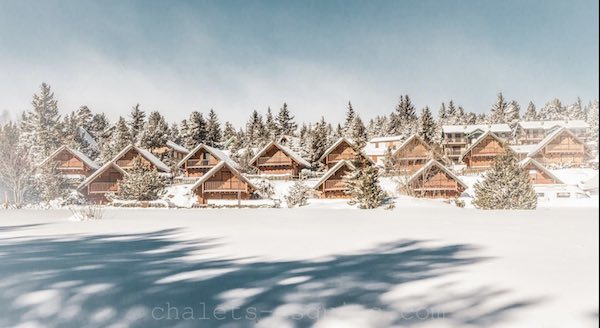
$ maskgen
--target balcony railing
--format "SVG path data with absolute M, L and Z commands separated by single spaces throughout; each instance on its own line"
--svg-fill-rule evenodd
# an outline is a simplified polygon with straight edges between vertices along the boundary
M 343 190 L 347 188 L 346 185 L 346 183 L 341 179 L 333 179 L 325 181 L 325 190 Z
M 216 161 L 204 159 L 189 159 L 187 162 L 187 167 L 211 167 L 216 165 L 217 163 Z
M 353 160 L 357 157 L 356 156 L 355 154 L 331 154 L 326 157 L 326 161 L 330 163 L 335 162 L 337 162 L 343 160 Z
M 116 165 L 122 168 L 128 168 L 132 166 L 133 160 L 117 160 L 116 163 Z
M 290 158 L 286 157 L 259 157 L 257 163 L 259 165 L 266 165 L 264 166 L 273 165 L 290 165 L 292 164 L 292 160 Z
M 204 191 L 246 191 L 246 184 L 240 181 L 208 181 L 204 183 Z
M 89 192 L 94 193 L 114 192 L 118 191 L 118 184 L 115 182 L 94 182 L 89 185 Z

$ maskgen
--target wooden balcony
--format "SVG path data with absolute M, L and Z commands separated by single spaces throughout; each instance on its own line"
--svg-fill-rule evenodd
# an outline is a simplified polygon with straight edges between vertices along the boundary
M 467 140 L 465 139 L 445 139 L 444 142 L 444 144 L 453 145 L 463 145 L 467 143 Z
M 344 160 L 349 160 L 351 161 L 355 159 L 357 155 L 353 154 L 329 154 L 331 155 L 327 155 L 326 160 L 327 163 L 333 163 L 338 162 Z
M 246 184 L 240 181 L 208 181 L 204 183 L 204 192 L 236 192 L 238 191 L 243 192 L 247 192 L 247 188 Z
M 89 192 L 92 193 L 99 193 L 114 192 L 118 191 L 118 184 L 115 182 L 94 182 L 89 185 Z
M 202 168 L 213 167 L 217 165 L 219 163 L 215 160 L 209 159 L 190 159 L 186 161 L 186 167 L 190 168 Z
M 290 158 L 286 157 L 259 157 L 257 161 L 257 165 L 262 166 L 287 166 L 292 165 L 292 161 Z
M 324 190 L 343 190 L 347 189 L 346 183 L 341 179 L 333 179 L 329 180 L 326 180 L 324 184 Z
M 133 160 L 117 160 L 115 164 L 121 168 L 131 168 L 133 163 Z

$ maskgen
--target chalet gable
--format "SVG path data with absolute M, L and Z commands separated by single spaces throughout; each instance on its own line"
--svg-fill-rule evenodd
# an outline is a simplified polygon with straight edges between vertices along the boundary
M 38 164 L 38 166 L 43 166 L 52 161 L 54 161 L 62 154 L 66 152 L 82 162 L 82 164 L 88 168 L 93 171 L 97 170 L 100 166 L 96 162 L 92 160 L 86 155 L 82 153 L 67 146 L 63 145 Z
M 126 168 L 127 166 L 131 164 L 131 160 L 123 158 L 130 152 L 134 154 L 133 158 L 138 155 L 146 160 L 160 172 L 168 173 L 171 171 L 169 167 L 149 151 L 131 144 L 126 147 L 114 157 L 110 162 L 114 163 L 122 168 Z
M 346 160 L 342 160 L 337 163 L 326 172 L 319 180 L 314 187 L 314 189 L 317 189 L 330 178 L 336 173 L 345 167 L 351 170 L 355 170 L 355 167 L 350 161 Z
M 309 167 L 312 165 L 298 154 L 289 148 L 278 143 L 274 141 L 272 141 L 264 147 L 259 151 L 256 154 L 250 161 L 250 164 L 253 165 L 257 164 L 264 156 L 266 154 L 274 149 L 278 149 L 286 156 L 296 163 L 300 166 L 305 167 Z
M 478 145 L 484 141 L 490 139 L 494 140 L 505 149 L 510 149 L 511 151 L 513 150 L 508 147 L 506 147 L 506 145 L 504 141 L 493 133 L 494 132 L 488 131 L 487 131 L 476 139 L 473 142 L 464 152 L 461 157 L 461 161 L 462 160 L 474 150 L 475 150 Z
M 557 138 L 566 134 L 572 138 L 575 142 L 582 145 L 585 152 L 587 152 L 588 148 L 587 145 L 572 132 L 568 128 L 563 127 L 556 130 L 548 135 L 529 152 L 528 157 L 534 157 L 540 152 L 549 144 Z
M 424 175 L 429 172 L 433 169 L 438 169 L 449 177 L 456 182 L 465 189 L 469 188 L 462 180 L 451 171 L 442 164 L 436 160 L 432 159 L 425 165 L 414 173 L 409 179 L 406 185 L 409 185 L 417 182 L 417 179 L 421 178 Z
M 200 187 L 212 177 L 220 171 L 226 169 L 232 173 L 236 177 L 245 183 L 253 189 L 257 189 L 250 180 L 243 176 L 240 171 L 236 168 L 230 165 L 224 161 L 220 161 L 217 165 L 212 168 L 192 185 L 191 190 L 193 191 Z
M 234 161 L 226 154 L 221 150 L 204 144 L 200 144 L 190 151 L 188 153 L 176 166 L 181 167 L 189 160 L 195 158 L 196 155 L 202 152 L 206 152 L 216 159 L 217 163 L 215 165 L 220 161 L 226 162 L 233 167 L 239 167 L 239 165 Z M 210 164 L 209 162 L 205 164 Z

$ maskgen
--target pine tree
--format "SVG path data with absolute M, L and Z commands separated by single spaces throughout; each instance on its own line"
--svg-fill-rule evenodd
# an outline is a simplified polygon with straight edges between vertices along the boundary
M 343 132 L 345 136 L 350 137 L 351 134 L 350 131 L 353 127 L 354 121 L 356 117 L 356 113 L 355 112 L 350 101 L 348 103 L 345 120 L 343 127 L 342 125 Z
M 67 182 L 56 168 L 56 166 L 51 163 L 47 163 L 47 164 L 38 168 L 35 177 L 35 189 L 41 200 L 47 202 L 67 196 L 68 191 L 68 186 Z
M 207 129 L 207 133 L 206 144 L 212 147 L 215 147 L 221 144 L 222 134 L 219 120 L 215 111 L 211 109 L 208 114 Z
M 457 119 L 457 109 L 453 101 L 454 100 L 450 100 L 448 104 L 448 105 L 446 113 L 446 120 L 447 124 L 458 124 Z
M 318 168 L 320 163 L 318 161 L 324 153 L 328 146 L 328 133 L 326 123 L 323 116 L 321 120 L 314 125 L 309 134 L 309 145 L 306 156 L 307 160 L 312 164 L 313 168 Z
M 507 151 L 496 158 L 491 168 L 486 172 L 484 180 L 475 184 L 475 198 L 473 201 L 473 205 L 481 209 L 535 209 L 537 205 L 537 196 L 529 179 L 528 173 L 523 170 L 519 164 L 516 155 L 511 151 Z
M 177 144 L 181 144 L 183 143 L 183 139 L 181 134 L 177 123 L 172 123 L 170 127 L 169 128 L 169 140 Z
M 147 201 L 157 199 L 164 187 L 164 184 L 161 180 L 156 169 L 146 162 L 138 155 L 132 162 L 132 167 L 119 183 L 118 191 L 116 195 L 118 199 L 127 200 Z
M 508 105 L 502 93 L 500 92 L 497 96 L 497 100 L 495 104 L 492 106 L 490 114 L 488 118 L 489 122 L 490 123 L 494 124 L 495 123 L 506 123 L 506 113 Z
M 139 102 L 132 109 L 130 116 L 130 121 L 129 123 L 130 127 L 130 131 L 131 137 L 134 143 L 138 143 L 143 129 L 144 128 L 146 115 L 144 111 L 141 110 Z
M 310 195 L 311 190 L 306 184 L 301 181 L 296 181 L 290 188 L 287 195 L 285 195 L 285 200 L 288 207 L 301 206 L 307 205 L 307 201 Z
M 160 148 L 165 146 L 169 138 L 169 128 L 163 116 L 158 111 L 154 111 L 149 114 L 147 122 L 140 136 L 140 145 L 144 148 L 154 151 L 155 149 Z
M 408 95 L 400 96 L 400 101 L 396 107 L 395 112 L 390 115 L 389 133 L 394 134 L 400 135 L 409 136 L 417 132 L 417 123 L 418 119 L 417 117 L 415 108 L 410 99 Z
M 526 110 L 526 111 L 523 116 L 523 120 L 526 121 L 534 121 L 538 120 L 538 116 L 537 113 L 536 108 L 533 102 L 530 101 Z
M 269 140 L 273 140 L 277 137 L 276 136 L 278 130 L 277 125 L 273 116 L 272 111 L 270 107 L 268 107 L 265 122 L 265 126 L 268 133 Z
M 104 137 L 105 131 L 110 127 L 110 122 L 105 113 L 97 113 L 93 115 L 91 120 L 90 125 L 86 130 L 96 141 Z
M 442 102 L 438 111 L 438 124 L 441 126 L 447 124 L 447 114 L 446 107 L 444 102 Z
M 358 207 L 362 209 L 370 209 L 379 207 L 384 202 L 386 195 L 379 184 L 379 174 L 377 169 L 364 161 L 367 161 L 361 158 L 361 162 L 356 164 L 354 169 L 345 176 L 344 180 L 349 194 L 352 198 L 350 203 L 358 204 Z
M 562 120 L 566 118 L 565 114 L 566 110 L 559 99 L 555 99 L 545 104 L 544 108 L 541 108 L 538 114 L 539 119 L 544 121 L 553 120 Z
M 33 161 L 37 163 L 41 161 L 60 146 L 62 139 L 62 128 L 56 100 L 50 86 L 45 83 L 42 83 L 39 94 L 34 94 L 32 103 L 33 109 L 24 113 L 21 123 L 21 138 L 19 144 L 23 147 L 28 148 Z
M 397 158 L 393 155 L 392 149 L 389 147 L 385 149 L 384 158 L 384 162 L 383 164 L 385 173 L 388 174 L 395 172 L 397 167 L 398 162 Z
M 514 141 L 518 140 L 519 138 L 518 134 L 520 133 L 520 129 L 518 129 L 518 125 L 520 120 L 520 107 L 517 102 L 513 100 L 508 105 L 506 109 L 505 116 L 505 121 L 510 127 L 512 131 Z
M 359 148 L 361 148 L 365 146 L 367 142 L 367 132 L 363 122 L 360 116 L 356 115 L 351 125 L 348 137 L 349 137 L 356 143 Z
M 419 129 L 419 136 L 429 145 L 433 144 L 436 137 L 436 124 L 434 120 L 433 116 L 429 108 L 427 106 L 422 109 L 421 114 L 419 121 L 420 122 Z
M 91 130 L 93 117 L 94 117 L 90 109 L 86 106 L 81 106 L 75 113 L 75 119 L 78 125 L 79 126 L 85 129 L 89 132 Z
M 249 120 L 246 125 L 245 143 L 254 147 L 260 147 L 267 144 L 270 141 L 268 136 L 269 134 L 264 124 L 262 117 L 258 112 L 259 111 L 254 110 Z
M 4 189 L 12 193 L 12 200 L 15 206 L 19 209 L 23 204 L 25 194 L 34 188 L 33 177 L 34 177 L 35 167 L 31 161 L 27 148 L 18 146 L 18 141 L 20 140 L 19 129 L 16 124 L 10 122 L 0 128 L 0 152 L 3 156 L 0 156 L 0 186 Z
M 291 115 L 286 102 L 284 103 L 277 116 L 276 122 L 277 124 L 277 137 L 284 135 L 294 135 L 298 125 L 294 122 L 294 116 Z
M 207 136 L 207 131 L 206 122 L 203 116 L 203 114 L 197 111 L 193 111 L 187 121 L 187 125 L 185 141 L 185 145 L 188 149 L 192 149 L 201 143 L 205 143 Z
M 570 120 L 578 120 L 585 119 L 586 115 L 585 117 L 584 113 L 581 99 L 578 97 L 577 101 L 566 108 L 566 111 L 564 115 L 565 117 L 563 118 Z
M 102 150 L 102 158 L 106 161 L 110 160 L 113 157 L 119 152 L 132 143 L 132 138 L 126 121 L 123 117 L 119 117 L 114 130 L 111 136 L 110 141 L 106 143 Z
M 587 107 L 587 118 L 586 120 L 589 125 L 589 136 L 592 141 L 598 142 L 599 138 L 599 104 L 598 100 L 594 100 L 594 101 L 590 103 Z

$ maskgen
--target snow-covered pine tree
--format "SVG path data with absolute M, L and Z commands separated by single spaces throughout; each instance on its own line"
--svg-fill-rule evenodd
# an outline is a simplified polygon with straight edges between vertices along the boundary
M 23 204 L 25 194 L 33 188 L 33 176 L 35 171 L 35 167 L 32 163 L 27 148 L 17 145 L 20 139 L 19 135 L 20 131 L 16 124 L 9 122 L 0 128 L 0 152 L 3 156 L 0 156 L 0 185 L 3 189 L 11 192 L 11 199 L 14 205 L 19 209 Z
M 255 168 L 251 164 L 251 160 L 254 156 L 254 152 L 252 146 L 248 143 L 245 148 L 239 150 L 236 155 L 233 159 L 237 162 L 240 167 L 240 169 L 243 173 L 247 173 L 251 174 L 255 173 Z M 232 152 L 233 154 L 233 149 Z
M 458 106 L 458 108 L 456 114 L 455 122 L 458 124 L 466 124 L 466 114 L 464 109 L 462 106 Z
M 307 186 L 304 182 L 300 181 L 296 181 L 290 188 L 287 194 L 284 196 L 287 206 L 291 208 L 297 206 L 302 206 L 306 205 L 312 191 L 310 187 Z
M 236 136 L 237 133 L 234 126 L 228 121 L 226 121 L 224 125 L 223 134 L 223 140 L 226 141 L 230 140 L 231 138 Z
M 367 133 L 366 128 L 362 120 L 359 115 L 356 115 L 351 125 L 348 136 L 356 143 L 359 148 L 362 148 L 367 142 Z
M 447 124 L 447 117 L 448 119 L 447 113 L 446 106 L 444 102 L 442 102 L 438 111 L 438 124 L 441 128 L 441 126 Z
M 261 147 L 265 145 L 269 142 L 269 133 L 266 129 L 263 120 L 262 116 L 257 112 L 259 111 L 254 110 L 246 126 L 245 143 L 254 147 Z
M 418 134 L 427 144 L 432 145 L 437 138 L 436 123 L 430 110 L 426 105 L 422 110 L 419 120 L 419 130 Z
M 148 201 L 157 199 L 164 188 L 164 184 L 160 178 L 158 172 L 150 164 L 146 162 L 138 155 L 132 162 L 132 167 L 128 173 L 119 183 L 118 193 L 116 193 L 117 199 L 127 200 Z
M 130 132 L 133 142 L 137 144 L 139 142 L 142 131 L 145 125 L 145 121 L 146 115 L 144 111 L 140 107 L 139 103 L 132 108 L 130 115 L 129 127 L 130 125 Z
M 145 148 L 151 151 L 165 146 L 169 138 L 169 128 L 163 116 L 158 111 L 154 111 L 149 114 L 148 119 L 142 132 L 140 136 L 140 145 Z
M 75 119 L 78 125 L 79 126 L 83 128 L 87 131 L 89 132 L 91 129 L 92 125 L 92 121 L 94 116 L 91 111 L 87 106 L 82 106 L 73 114 L 75 115 Z
M 484 124 L 488 122 L 488 119 L 485 113 L 479 113 L 481 114 L 477 114 L 476 124 Z
M 171 124 L 171 125 L 169 128 L 169 139 L 177 144 L 182 144 L 183 139 L 180 132 L 178 124 L 175 122 Z
M 519 164 L 516 155 L 511 151 L 507 151 L 496 158 L 490 169 L 486 172 L 483 181 L 477 182 L 474 187 L 475 191 L 475 198 L 473 201 L 473 205 L 481 209 L 535 209 L 537 205 L 537 196 L 529 179 L 528 172 L 524 171 Z
M 127 146 L 132 143 L 132 139 L 128 125 L 125 119 L 120 116 L 116 123 L 115 128 L 110 138 L 109 142 L 104 143 L 104 147 L 102 147 L 101 153 L 101 157 L 104 162 L 108 161 Z
M 354 121 L 357 115 L 352 106 L 351 102 L 349 100 L 347 107 L 345 119 L 344 124 L 342 127 L 343 133 L 343 135 L 347 137 L 351 137 L 351 132 L 350 132 L 353 127 Z
M 457 117 L 457 109 L 453 101 L 454 100 L 450 100 L 447 107 L 446 114 L 446 124 L 450 124 L 450 125 L 454 124 L 458 124 Z
M 277 137 L 284 135 L 294 135 L 297 128 L 297 124 L 295 123 L 294 118 L 289 111 L 287 103 L 284 102 L 283 106 L 281 107 L 276 119 L 277 127 Z
M 207 133 L 206 144 L 212 147 L 216 147 L 220 145 L 222 141 L 222 135 L 220 123 L 218 117 L 216 113 L 213 109 L 210 109 L 208 116 L 207 125 Z
M 278 128 L 277 129 L 277 124 L 273 116 L 272 111 L 270 107 L 268 107 L 265 122 L 265 127 L 268 133 L 269 140 L 275 140 Z
M 389 121 L 390 119 L 389 133 L 396 135 L 403 135 L 407 137 L 417 132 L 418 120 L 416 113 L 415 107 L 412 103 L 408 95 L 400 96 L 400 100 L 393 113 L 390 116 Z
M 193 111 L 187 121 L 187 127 L 186 131 L 185 144 L 186 148 L 191 149 L 202 143 L 205 143 L 207 135 L 207 131 L 206 122 L 203 116 L 203 114 L 197 111 Z
M 48 84 L 42 83 L 39 94 L 34 94 L 32 104 L 33 109 L 23 114 L 21 123 L 20 146 L 29 149 L 29 153 L 33 161 L 37 163 L 41 161 L 60 146 L 62 139 L 62 128 L 60 122 L 60 116 L 58 111 L 57 102 L 54 98 L 54 94 Z
M 366 163 L 366 160 L 361 157 L 355 165 L 355 169 L 349 172 L 344 178 L 345 183 L 348 189 L 348 193 L 351 197 L 351 203 L 356 204 L 362 209 L 370 209 L 379 207 L 385 201 L 386 195 L 379 184 L 379 174 L 378 169 Z
M 497 100 L 492 107 L 488 119 L 489 123 L 495 124 L 496 123 L 506 123 L 506 113 L 508 105 L 501 91 L 497 96 Z
M 523 120 L 526 121 L 535 121 L 539 118 L 538 117 L 535 105 L 532 101 L 530 101 L 526 110 L 526 111 L 523 116 Z
M 389 147 L 385 149 L 384 157 L 384 161 L 383 165 L 384 171 L 386 174 L 390 174 L 396 171 L 397 166 L 398 162 L 397 158 L 393 155 L 392 149 Z
M 578 120 L 585 119 L 585 117 L 581 99 L 578 97 L 576 102 L 568 106 L 567 106 L 565 114 L 565 119 L 572 120 Z
M 467 124 L 477 124 L 478 119 L 477 114 L 476 114 L 472 112 L 469 112 L 465 114 L 464 122 L 462 123 Z
M 553 120 L 562 120 L 566 118 L 566 110 L 559 99 L 554 99 L 544 105 L 544 107 L 539 110 L 538 115 L 539 119 L 544 121 Z
M 517 101 L 513 100 L 508 105 L 506 109 L 505 116 L 505 121 L 510 127 L 512 131 L 513 142 L 519 141 L 519 134 L 521 130 L 518 127 L 520 119 L 520 106 Z
M 60 198 L 67 196 L 68 192 L 68 186 L 67 182 L 52 163 L 47 163 L 47 164 L 39 167 L 36 171 L 34 184 L 36 193 L 42 201 L 48 202 Z
M 105 113 L 95 113 L 92 118 L 89 127 L 85 130 L 98 142 L 102 140 L 99 140 L 105 137 L 106 132 L 109 128 L 111 123 Z
M 329 145 L 328 140 L 328 133 L 327 124 L 322 116 L 320 121 L 316 123 L 309 133 L 309 146 L 305 157 L 312 165 L 316 169 L 320 167 L 320 163 L 318 161 L 325 151 Z
M 598 100 L 594 100 L 594 101 L 590 103 L 587 107 L 587 118 L 586 120 L 589 125 L 589 138 L 597 143 L 599 139 L 599 104 Z

